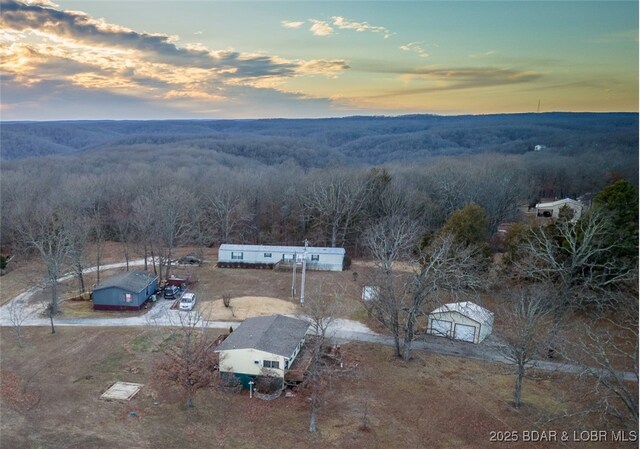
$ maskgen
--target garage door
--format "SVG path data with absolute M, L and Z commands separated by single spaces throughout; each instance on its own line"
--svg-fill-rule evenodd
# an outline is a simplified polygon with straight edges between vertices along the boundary
M 454 339 L 471 342 L 475 341 L 475 326 L 464 325 L 456 323 L 454 327 Z
M 433 319 L 431 323 L 431 329 L 432 327 L 431 333 L 436 335 L 443 336 L 449 336 L 451 331 L 451 322 L 449 321 Z

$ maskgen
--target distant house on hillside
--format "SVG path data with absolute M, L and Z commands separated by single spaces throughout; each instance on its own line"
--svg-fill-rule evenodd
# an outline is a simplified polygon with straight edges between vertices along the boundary
M 134 270 L 115 275 L 109 278 L 93 289 L 92 295 L 93 307 L 96 310 L 139 310 L 143 305 L 158 289 L 158 276 L 149 272 L 138 270 Z
M 280 315 L 248 318 L 221 343 L 216 350 L 219 355 L 219 369 L 221 373 L 234 373 L 246 387 L 249 381 L 258 376 L 266 375 L 274 377 L 284 378 L 285 373 L 291 366 L 302 348 L 309 325 L 306 321 Z
M 305 252 L 305 246 L 244 245 L 238 244 L 223 244 L 219 246 L 218 257 L 218 266 L 223 268 L 234 267 L 240 268 L 245 267 L 266 267 L 273 268 L 278 265 L 292 266 L 292 264 L 302 262 Z M 320 247 L 306 247 L 307 269 L 329 271 L 342 271 L 345 267 L 345 248 Z
M 534 151 L 541 151 L 547 148 L 545 145 L 535 145 L 534 147 Z
M 565 207 L 571 210 L 573 213 L 572 221 L 578 220 L 581 216 L 583 208 L 583 204 L 579 201 L 568 198 L 546 203 L 539 203 L 535 205 L 538 218 L 540 217 L 558 218 L 560 215 L 560 211 Z

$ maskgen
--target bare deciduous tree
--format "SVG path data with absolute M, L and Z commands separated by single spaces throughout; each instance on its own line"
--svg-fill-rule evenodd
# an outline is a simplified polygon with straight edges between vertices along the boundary
M 164 355 L 156 362 L 156 374 L 159 380 L 166 382 L 178 387 L 184 392 L 187 408 L 193 408 L 196 393 L 200 390 L 209 386 L 215 377 L 215 372 L 218 366 L 217 356 L 214 350 L 214 341 L 208 337 L 205 330 L 201 328 L 201 317 L 197 311 L 180 314 L 179 338 L 164 351 Z
M 151 192 L 147 200 L 139 199 L 140 205 L 147 208 L 139 214 L 138 223 L 145 226 L 151 233 L 151 241 L 157 245 L 160 258 L 159 277 L 163 278 L 163 269 L 166 265 L 164 276 L 167 281 L 170 277 L 173 256 L 176 246 L 189 240 L 196 203 L 194 195 L 186 189 L 176 185 L 172 185 L 165 187 L 161 187 Z
M 444 293 L 455 296 L 480 288 L 483 284 L 477 260 L 482 256 L 477 247 L 471 245 L 467 246 L 457 243 L 452 235 L 446 233 L 437 235 L 431 244 L 424 250 L 419 262 L 419 268 L 409 279 L 406 290 L 407 301 L 404 308 L 405 314 L 403 329 L 404 334 L 402 356 L 405 361 L 409 361 L 411 356 L 411 345 L 415 334 L 418 317 L 442 302 L 440 295 Z
M 532 286 L 517 289 L 504 300 L 500 309 L 503 325 L 501 335 L 506 342 L 506 346 L 501 346 L 500 350 L 505 357 L 515 365 L 516 373 L 513 404 L 516 409 L 521 407 L 522 387 L 526 372 L 527 365 L 537 357 L 541 355 L 547 341 L 550 325 L 551 308 L 549 304 L 549 289 L 540 283 Z
M 28 212 L 21 215 L 18 230 L 24 244 L 33 249 L 38 253 L 46 269 L 46 278 L 51 291 L 51 299 L 47 310 L 51 319 L 52 333 L 56 333 L 53 324 L 53 317 L 59 312 L 58 297 L 58 282 L 72 246 L 72 239 L 63 219 L 64 213 L 59 207 L 43 202 L 32 205 Z
M 418 224 L 405 215 L 393 214 L 383 218 L 368 229 L 363 237 L 364 243 L 374 261 L 375 269 L 370 282 L 376 289 L 376 293 L 365 304 L 375 318 L 391 332 L 394 338 L 396 354 L 401 357 L 401 317 L 403 305 L 403 297 L 400 287 L 403 283 L 404 276 L 395 271 L 395 265 L 402 260 L 406 260 L 415 246 L 420 233 Z
M 92 230 L 90 218 L 86 217 L 81 211 L 80 214 L 72 216 L 66 218 L 67 223 L 66 225 L 69 230 L 71 244 L 69 254 L 74 275 L 78 281 L 78 290 L 81 295 L 86 291 L 84 276 L 84 271 L 86 267 L 85 260 L 86 249 L 89 243 L 90 235 Z
M 155 206 L 150 198 L 144 194 L 135 199 L 132 206 L 133 212 L 133 224 L 138 242 L 142 245 L 145 262 L 144 269 L 148 271 L 148 259 L 151 255 L 154 273 L 158 275 L 157 271 L 154 244 Z
M 591 213 L 579 220 L 559 219 L 553 224 L 532 229 L 523 240 L 518 251 L 520 257 L 513 260 L 512 266 L 516 276 L 524 280 L 554 286 L 553 292 L 556 299 L 553 309 L 554 326 L 550 340 L 551 350 L 557 343 L 556 336 L 564 316 L 569 310 L 582 307 L 592 309 L 602 309 L 612 305 L 606 301 L 612 297 L 608 293 L 634 277 L 633 268 L 614 257 L 608 257 L 616 245 L 606 242 L 607 223 L 598 213 Z
M 629 429 L 637 429 L 639 424 L 638 383 L 639 340 L 638 329 L 638 302 L 637 293 L 615 300 L 620 305 L 615 312 L 607 311 L 582 324 L 582 336 L 573 346 L 573 359 L 584 367 L 585 382 L 593 386 L 589 395 L 592 405 L 590 412 L 599 414 L 604 419 L 613 417 Z
M 202 194 L 206 202 L 209 219 L 214 230 L 220 241 L 224 243 L 232 243 L 239 228 L 248 223 L 251 216 L 248 210 L 244 196 L 245 189 L 240 180 L 231 181 L 225 178 L 223 182 L 217 182 L 209 186 Z
M 16 300 L 11 301 L 8 307 L 9 318 L 13 326 L 16 339 L 16 341 L 19 347 L 23 347 L 22 325 L 27 318 L 28 312 L 26 303 L 22 300 L 14 299 Z
M 308 370 L 308 376 L 307 380 L 311 388 L 311 411 L 309 425 L 309 432 L 317 432 L 317 421 L 321 398 L 320 385 L 323 374 L 327 368 L 322 359 L 323 353 L 323 348 L 327 342 L 327 331 L 337 316 L 339 308 L 338 294 L 328 294 L 324 293 L 319 289 L 315 289 L 315 291 L 307 297 L 304 306 L 304 313 L 311 322 L 311 332 L 314 337 L 310 339 L 311 363 Z
M 633 275 L 631 267 L 621 266 L 616 259 L 606 257 L 616 244 L 605 244 L 606 222 L 597 214 L 589 214 L 582 219 L 575 221 L 568 219 L 559 219 L 553 225 L 534 228 L 523 243 L 525 257 L 515 263 L 519 273 L 522 277 L 556 285 L 566 296 L 568 304 L 560 304 L 564 306 L 580 303 L 588 290 L 601 292 L 608 287 L 631 279 Z
M 359 177 L 351 170 L 316 173 L 306 190 L 302 194 L 301 199 L 303 206 L 316 225 L 325 229 L 328 236 L 328 241 L 331 247 L 344 246 L 347 237 L 368 199 L 368 183 Z

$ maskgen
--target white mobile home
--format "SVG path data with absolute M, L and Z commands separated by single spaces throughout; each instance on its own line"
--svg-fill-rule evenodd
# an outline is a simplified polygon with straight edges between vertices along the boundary
M 565 207 L 569 209 L 573 214 L 572 221 L 578 220 L 581 216 L 583 208 L 583 204 L 579 201 L 568 198 L 546 203 L 539 203 L 535 206 L 538 217 L 542 217 L 559 218 L 561 209 Z
M 306 321 L 280 315 L 248 318 L 220 344 L 216 350 L 219 355 L 219 371 L 233 373 L 244 382 L 249 378 L 262 375 L 284 378 L 285 372 L 290 367 L 302 348 L 309 325 Z
M 345 248 L 315 247 L 310 247 L 298 246 L 247 245 L 235 244 L 223 244 L 219 246 L 218 257 L 218 266 L 225 268 L 230 267 L 265 267 L 272 268 L 277 265 L 289 265 L 302 262 L 306 254 L 307 270 L 342 271 L 345 265 Z
M 474 343 L 479 343 L 491 334 L 494 320 L 494 314 L 488 310 L 472 302 L 466 302 L 450 303 L 439 307 L 429 314 L 428 321 L 427 333 L 431 334 Z

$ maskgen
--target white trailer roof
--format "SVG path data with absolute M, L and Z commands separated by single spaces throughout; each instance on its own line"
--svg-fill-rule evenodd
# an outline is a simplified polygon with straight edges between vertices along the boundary
M 565 198 L 565 199 L 558 200 L 551 202 L 544 203 L 540 203 L 536 204 L 536 208 L 552 208 L 569 204 L 576 206 L 582 206 L 582 204 L 578 201 L 569 198 Z
M 221 244 L 219 250 L 238 251 L 272 252 L 295 253 L 303 254 L 305 246 L 286 246 L 264 245 L 254 245 L 232 244 Z M 306 247 L 307 253 L 343 255 L 345 254 L 345 248 L 319 247 Z
M 487 309 L 469 301 L 464 302 L 450 303 L 441 306 L 431 312 L 433 314 L 438 313 L 457 312 L 466 317 L 480 323 L 491 322 L 493 321 L 494 314 Z

